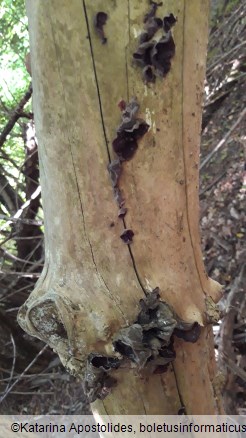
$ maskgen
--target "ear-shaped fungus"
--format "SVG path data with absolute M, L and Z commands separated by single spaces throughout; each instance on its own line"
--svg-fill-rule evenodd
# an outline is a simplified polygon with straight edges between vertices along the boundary
M 168 16 L 165 16 L 163 20 L 163 26 L 164 30 L 166 33 L 169 32 L 172 27 L 176 24 L 177 20 L 172 13 Z
M 133 55 L 133 57 L 137 64 L 143 67 L 151 65 L 152 61 L 151 60 L 151 52 L 154 46 L 154 42 L 153 41 L 151 42 L 145 42 L 139 45 L 138 49 L 137 50 Z
M 117 137 L 113 141 L 112 145 L 115 152 L 121 161 L 129 160 L 132 158 L 138 147 L 137 141 L 148 131 L 149 125 L 142 119 L 136 117 L 137 113 L 139 109 L 139 105 L 136 99 L 131 99 L 131 101 L 126 105 L 124 101 L 121 101 L 119 105 L 122 109 L 122 120 L 121 124 L 117 127 Z M 124 104 L 121 103 L 124 102 Z
M 123 132 L 119 133 L 112 143 L 114 152 L 118 155 L 118 157 L 124 161 L 125 160 L 130 160 L 133 156 L 138 147 L 136 139 L 130 135 L 127 134 Z
M 147 366 L 153 369 L 153 372 L 162 372 L 166 370 L 169 363 L 175 359 L 176 355 L 173 345 L 174 336 L 180 337 L 188 342 L 196 342 L 200 334 L 201 328 L 197 322 L 191 323 L 185 322 L 177 315 L 172 307 L 165 302 L 160 301 L 159 288 L 155 288 L 151 293 L 148 293 L 145 299 L 140 300 L 141 309 L 136 320 L 133 325 L 120 330 L 115 338 L 113 343 L 115 350 L 132 361 L 140 368 Z
M 84 383 L 84 387 L 85 393 L 88 397 L 90 402 L 100 399 L 104 399 L 111 391 L 116 384 L 116 379 L 109 374 L 111 370 L 118 369 L 121 365 L 124 359 L 127 358 L 137 365 L 139 369 L 145 368 L 150 372 L 158 374 L 165 372 L 168 369 L 169 363 L 175 360 L 176 354 L 174 348 L 174 336 L 180 337 L 188 342 L 196 342 L 200 334 L 201 328 L 197 322 L 191 323 L 185 322 L 177 315 L 172 307 L 165 302 L 160 300 L 159 288 L 155 288 L 152 292 L 147 294 L 145 299 L 140 300 L 140 305 L 141 309 L 136 320 L 131 326 L 123 328 L 118 332 L 113 341 L 114 348 L 123 358 L 122 360 L 115 356 L 108 356 L 97 353 L 93 353 L 89 354 L 87 361 Z
M 170 70 L 171 66 L 171 60 L 175 53 L 175 46 L 171 33 L 170 33 L 165 36 L 158 41 L 154 46 L 151 52 L 151 56 L 152 64 L 156 69 L 157 73 L 161 76 L 165 76 Z
M 145 26 L 145 30 L 140 36 L 140 41 L 139 39 L 140 44 L 148 41 L 151 40 L 158 30 L 159 29 L 163 26 L 163 22 L 161 18 L 152 17 L 147 21 L 147 25 Z
M 157 9 L 162 3 L 151 2 L 151 8 L 149 13 L 144 16 L 144 30 L 141 34 L 139 40 L 139 45 L 136 51 L 134 52 L 133 57 L 137 65 L 143 67 L 143 79 L 146 84 L 150 82 L 154 83 L 156 79 L 156 74 L 163 77 L 170 71 L 171 65 L 171 60 L 175 53 L 175 44 L 171 33 L 171 29 L 175 24 L 177 20 L 172 13 L 162 19 L 155 16 Z M 164 35 L 157 41 L 153 39 L 157 31 L 162 28 L 163 29 Z

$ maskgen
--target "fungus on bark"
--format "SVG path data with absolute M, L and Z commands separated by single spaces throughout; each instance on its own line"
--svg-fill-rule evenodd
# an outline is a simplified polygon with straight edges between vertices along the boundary
M 135 322 L 130 326 L 121 329 L 115 337 L 113 343 L 116 352 L 129 359 L 133 362 L 140 368 L 148 366 L 152 368 L 154 372 L 163 372 L 167 370 L 168 364 L 174 360 L 176 356 L 173 344 L 174 336 L 179 337 L 188 342 L 196 342 L 199 337 L 201 329 L 197 322 L 188 323 L 184 321 L 177 315 L 172 307 L 165 302 L 160 300 L 159 288 L 155 288 L 151 293 L 148 293 L 145 299 L 140 300 L 141 309 Z
M 187 322 L 181 319 L 170 305 L 161 300 L 158 286 L 151 293 L 147 293 L 145 298 L 140 300 L 140 311 L 136 319 L 133 324 L 127 327 L 123 327 L 114 337 L 113 342 L 114 351 L 122 357 L 114 356 L 108 356 L 96 353 L 92 353 L 88 356 L 84 383 L 85 391 L 91 402 L 97 399 L 103 399 L 111 392 L 112 388 L 117 382 L 115 378 L 110 375 L 111 371 L 120 367 L 126 359 L 130 360 L 141 371 L 144 367 L 149 373 L 160 374 L 166 372 L 170 363 L 174 361 L 176 357 L 176 353 L 174 347 L 174 335 L 188 342 L 196 342 L 200 335 L 201 327 L 197 322 Z
M 111 182 L 113 187 L 114 197 L 119 208 L 118 215 L 119 218 L 123 219 L 127 212 L 127 208 L 124 207 L 124 200 L 119 185 L 119 181 L 122 171 L 122 163 L 131 159 L 135 153 L 138 147 L 138 140 L 145 135 L 149 128 L 149 125 L 142 119 L 137 117 L 137 113 L 139 109 L 139 105 L 136 98 L 132 98 L 128 104 L 123 99 L 117 104 L 121 111 L 121 122 L 117 129 L 117 134 L 112 143 L 113 149 L 117 157 L 108 166 L 108 170 Z M 125 236 L 120 237 L 125 241 Z M 127 242 L 130 243 L 129 238 Z
M 116 385 L 117 380 L 108 374 L 112 369 L 117 369 L 120 365 L 121 361 L 116 357 L 112 357 L 96 353 L 92 353 L 88 356 L 84 381 L 84 391 L 88 398 L 90 403 L 98 399 L 103 399 L 111 392 L 111 388 Z
M 156 75 L 163 77 L 170 71 L 171 65 L 171 60 L 175 53 L 175 44 L 171 33 L 171 29 L 175 24 L 177 20 L 172 13 L 166 16 L 162 19 L 155 16 L 158 6 L 162 6 L 162 3 L 151 2 L 151 7 L 150 12 L 145 15 L 144 20 L 144 30 L 141 34 L 139 40 L 139 45 L 136 51 L 134 52 L 133 57 L 137 65 L 143 67 L 143 71 L 142 75 L 144 83 L 154 83 L 156 79 Z M 158 40 L 153 39 L 157 31 L 162 28 L 164 33 Z
M 132 243 L 133 235 L 134 237 L 134 232 L 130 229 L 125 229 L 120 236 L 120 237 L 123 241 L 123 242 L 127 244 L 131 244 Z
M 142 119 L 136 117 L 137 113 L 139 109 L 139 105 L 135 97 L 127 104 L 122 100 L 119 105 L 122 110 L 122 116 L 121 114 L 122 121 L 117 129 L 117 135 L 112 144 L 113 145 L 113 149 L 121 161 L 130 160 L 133 156 L 138 147 L 137 141 L 148 131 L 149 125 Z
M 95 17 L 94 21 L 94 25 L 95 29 L 101 40 L 102 44 L 104 44 L 107 42 L 107 38 L 105 36 L 104 29 L 104 25 L 106 24 L 108 17 L 107 13 L 103 12 L 98 12 Z

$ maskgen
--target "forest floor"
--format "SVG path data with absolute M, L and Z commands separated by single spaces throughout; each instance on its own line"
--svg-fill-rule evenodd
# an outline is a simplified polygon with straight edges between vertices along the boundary
M 209 40 L 204 111 L 201 149 L 200 198 L 202 248 L 204 257 L 204 261 L 208 275 L 224 286 L 224 294 L 219 304 L 223 317 L 219 324 L 214 327 L 216 352 L 220 371 L 224 376 L 223 398 L 226 412 L 245 414 L 246 410 L 246 304 L 245 288 L 246 280 L 246 247 L 245 243 L 246 223 L 245 197 L 246 191 L 245 153 L 246 143 L 246 80 L 246 59 L 245 52 L 246 30 L 245 22 L 246 4 L 239 2 L 235 7 L 221 15 L 219 20 L 212 22 Z
M 245 209 L 246 176 L 245 171 L 246 121 L 245 110 L 246 88 L 245 75 L 246 69 L 243 47 L 232 52 L 233 56 L 224 57 L 224 47 L 221 54 L 217 52 L 208 58 L 208 69 L 210 75 L 206 85 L 207 96 L 205 100 L 201 149 L 200 202 L 202 247 L 205 265 L 209 276 L 216 280 L 224 286 L 224 295 L 219 306 L 226 315 L 214 328 L 215 334 L 215 346 L 220 367 L 223 371 L 225 376 L 223 393 L 227 412 L 246 414 L 246 337 L 245 333 L 246 323 L 246 304 L 243 292 L 243 279 L 245 281 L 245 262 L 246 258 L 245 237 L 246 230 Z M 90 412 L 83 394 L 81 382 L 67 374 L 57 358 L 51 354 L 49 360 L 44 363 L 43 371 L 36 374 L 27 374 L 18 386 L 9 394 L 0 408 L 1 413 L 16 414 L 82 414 Z M 232 48 L 241 45 L 241 33 L 245 32 L 245 25 L 242 29 L 240 20 L 235 23 L 239 25 L 238 38 L 232 42 Z M 213 44 L 221 24 L 217 23 L 211 30 L 210 51 L 213 52 Z M 232 11 L 228 15 L 227 22 L 233 21 L 234 31 L 236 14 Z M 224 71 L 219 87 L 215 86 L 222 71 Z M 225 140 L 215 153 L 216 146 L 220 144 L 221 140 Z M 204 161 L 210 153 L 211 157 L 205 165 Z M 223 38 L 228 41 L 228 35 Z
M 246 119 L 245 108 L 246 82 L 235 85 L 220 107 L 214 114 L 202 135 L 201 156 L 201 162 L 227 135 L 230 130 L 239 122 L 229 136 L 228 140 L 201 171 L 200 180 L 200 198 L 202 250 L 204 257 L 204 261 L 208 275 L 224 286 L 224 294 L 219 306 L 225 315 L 221 323 L 214 327 L 216 347 L 220 355 L 219 366 L 225 373 L 224 398 L 227 412 L 246 414 L 246 372 L 246 344 L 245 325 L 246 310 L 245 293 L 246 275 L 246 247 L 245 243 L 246 223 L 245 197 L 246 191 L 245 153 L 246 141 Z

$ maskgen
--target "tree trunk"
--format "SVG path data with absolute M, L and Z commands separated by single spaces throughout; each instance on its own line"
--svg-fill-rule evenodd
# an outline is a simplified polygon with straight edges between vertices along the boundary
M 70 372 L 83 378 L 87 357 L 91 352 L 114 356 L 112 341 L 117 332 L 135 322 L 139 311 L 139 301 L 156 287 L 160 288 L 161 300 L 167 302 L 184 321 L 202 324 L 201 334 L 197 342 L 189 343 L 176 337 L 174 343 L 176 358 L 164 374 L 154 374 L 134 366 L 128 361 L 111 374 L 118 381 L 107 398 L 93 402 L 91 407 L 101 413 L 120 414 L 177 414 L 181 407 L 185 407 L 187 413 L 210 414 L 221 412 L 220 402 L 215 391 L 215 367 L 212 332 L 206 308 L 206 297 L 211 297 L 216 303 L 220 294 L 220 286 L 207 277 L 202 260 L 199 232 L 198 172 L 202 98 L 206 53 L 209 0 L 168 0 L 157 8 L 156 16 L 163 17 L 171 12 L 178 20 L 172 31 L 176 49 L 170 71 L 165 78 L 158 77 L 155 83 L 145 84 L 142 78 L 142 69 L 133 62 L 133 53 L 137 51 L 144 16 L 151 9 L 148 1 L 128 0 L 70 0 L 27 0 L 31 48 L 31 59 L 34 95 L 33 100 L 36 129 L 39 142 L 40 171 L 45 222 L 45 267 L 35 289 L 19 312 L 19 322 L 27 332 L 46 341 L 59 355 L 63 363 Z M 112 144 L 122 114 L 117 104 L 123 100 L 128 101 L 135 96 L 140 104 L 139 116 L 150 125 L 149 131 L 138 141 L 138 149 L 132 159 L 122 163 L 122 173 L 119 183 L 128 210 L 124 220 L 119 218 L 107 167 L 114 157 Z M 100 32 L 92 25 L 97 12 L 107 12 L 108 19 L 104 29 L 107 42 L 102 44 Z M 127 246 L 120 237 L 125 227 L 134 231 L 133 243 Z

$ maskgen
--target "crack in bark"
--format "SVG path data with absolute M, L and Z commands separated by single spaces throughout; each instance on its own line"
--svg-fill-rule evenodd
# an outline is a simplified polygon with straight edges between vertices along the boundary
M 128 247 L 129 252 L 132 262 L 133 268 L 135 272 L 136 277 L 139 284 L 144 293 L 145 297 L 147 294 L 147 293 L 144 287 L 139 274 L 137 268 L 135 260 L 133 254 L 132 249 L 129 244 Z M 122 219 L 122 220 L 124 227 L 124 229 L 127 229 L 125 218 Z
M 186 208 L 186 212 L 187 224 L 189 233 L 190 241 L 194 257 L 194 260 L 199 280 L 201 288 L 205 294 L 203 287 L 200 273 L 197 262 L 196 257 L 195 251 L 192 238 L 190 223 L 188 204 L 187 180 L 187 165 L 183 141 L 184 137 L 184 68 L 182 69 L 182 109 L 181 107 L 182 113 L 182 148 L 184 167 L 185 190 Z M 182 54 L 182 66 L 184 66 L 185 42 L 185 13 L 186 11 L 185 0 L 183 2 L 183 31 Z M 174 364 L 171 364 L 173 371 L 176 383 L 176 385 L 181 405 L 185 407 L 182 397 L 181 391 L 180 391 L 177 377 Z
M 116 306 L 124 320 L 126 323 L 126 319 L 122 310 L 107 286 L 102 276 L 98 270 L 97 265 L 95 261 L 94 255 L 91 243 L 86 230 L 82 200 L 79 187 L 74 157 L 73 154 L 71 141 L 69 135 L 69 127 L 67 127 L 67 134 L 71 156 L 72 164 L 74 171 L 75 179 L 79 200 L 82 218 L 83 220 L 83 225 L 85 237 L 89 245 L 92 259 L 97 276 L 100 281 L 104 286 L 113 302 L 114 302 Z M 66 101 L 66 97 L 62 79 L 58 53 L 57 55 L 57 62 L 60 79 L 63 91 L 64 101 L 65 105 L 64 105 L 66 113 L 67 113 Z M 51 28 L 56 54 L 57 52 L 57 46 L 54 33 L 51 19 L 50 20 Z M 91 53 L 93 61 L 93 65 L 95 76 L 97 87 L 98 89 L 98 85 L 96 75 L 94 62 L 93 53 Z M 102 123 L 105 137 L 106 144 L 107 146 L 106 134 L 105 132 L 103 118 L 102 119 Z M 98 94 L 100 110 L 102 117 L 102 111 L 101 106 L 100 95 Z M 88 21 L 86 16 L 87 28 L 88 26 Z M 53 16 L 49 13 L 49 17 Z M 68 120 L 68 117 L 65 119 Z M 86 15 L 86 9 L 85 12 Z M 89 33 L 89 27 L 88 30 Z M 109 150 L 108 153 L 109 155 Z M 110 155 L 109 158 L 110 160 Z
M 208 373 L 211 390 L 213 394 L 216 407 L 218 413 L 221 413 L 221 404 L 220 404 L 222 392 L 222 387 L 220 392 L 218 390 L 216 387 L 216 375 L 215 373 L 213 377 L 211 374 L 211 372 L 209 368 L 209 361 L 207 361 L 207 373 Z M 217 368 L 217 372 L 220 373 L 219 368 Z M 208 360 L 211 360 L 211 356 L 210 359 Z
M 125 63 L 126 73 L 127 89 L 127 101 L 129 102 L 130 99 L 129 94 L 129 83 L 128 68 L 127 52 L 127 47 L 125 47 Z
M 185 0 L 183 2 L 183 27 L 182 62 L 182 122 L 181 120 L 182 126 L 182 147 L 184 167 L 185 190 L 186 208 L 186 216 L 188 229 L 189 233 L 190 241 L 194 258 L 194 260 L 201 288 L 204 294 L 206 294 L 202 283 L 201 274 L 198 265 L 196 257 L 196 254 L 193 242 L 190 223 L 190 219 L 188 199 L 187 184 L 187 165 L 185 153 L 184 146 L 183 142 L 185 129 L 184 122 L 184 67 L 185 45 L 185 23 L 186 9 L 186 5 Z M 199 201 L 199 194 L 198 196 L 198 203 Z
M 127 322 L 127 320 L 125 316 L 123 311 L 121 309 L 114 296 L 106 284 L 104 279 L 99 271 L 96 263 L 92 246 L 89 238 L 86 232 L 85 221 L 83 211 L 82 202 L 80 196 L 80 192 L 79 192 L 79 196 L 81 205 L 81 210 L 83 221 L 83 225 L 85 234 L 90 247 L 91 254 L 95 269 L 98 277 L 101 281 L 105 287 L 107 291 L 109 296 L 115 304 L 117 308 L 122 316 L 125 322 L 126 324 Z M 78 187 L 78 192 L 79 190 L 79 188 Z
M 89 23 L 86 6 L 85 1 L 86 0 L 82 0 L 83 2 L 83 6 L 86 23 L 88 34 L 88 36 L 90 47 L 92 62 L 96 85 L 98 97 L 99 106 L 103 131 L 104 135 L 107 153 L 109 162 L 111 162 L 110 152 L 109 150 L 106 132 L 106 128 L 104 122 L 102 104 L 99 86 L 96 68 L 94 55 L 93 50 L 91 37 Z
M 139 274 L 137 268 L 132 249 L 128 244 L 128 248 L 133 267 L 137 280 L 145 296 L 147 295 L 146 291 L 144 287 Z M 126 65 L 126 73 L 127 89 L 127 93 L 128 103 L 129 101 L 129 94 L 130 96 L 129 89 L 129 78 L 128 69 L 127 50 L 125 47 Z M 129 38 L 128 45 L 130 47 L 131 36 L 130 27 L 130 0 L 128 0 L 127 6 L 128 8 L 128 34 Z M 124 229 L 127 229 L 126 222 L 125 218 L 123 217 L 122 221 L 124 226 Z
M 173 371 L 176 384 L 176 386 L 180 402 L 181 407 L 184 407 L 186 412 L 186 409 L 182 396 L 181 392 L 179 388 L 178 381 L 175 369 L 174 363 L 172 363 L 170 364 Z
M 106 284 L 105 281 L 102 276 L 98 269 L 95 259 L 93 249 L 88 235 L 86 231 L 85 219 L 84 217 L 83 206 L 79 188 L 76 171 L 75 166 L 73 159 L 72 151 L 71 149 L 71 153 L 74 170 L 76 181 L 77 189 L 80 203 L 82 219 L 83 219 L 83 225 L 85 236 L 89 245 L 92 259 L 96 273 L 98 278 L 104 286 L 107 291 L 109 296 L 115 304 L 125 322 L 127 322 L 127 320 L 124 314 L 119 305 L 115 299 L 115 298 Z
M 126 74 L 127 88 L 127 100 L 129 103 L 130 98 L 129 93 L 129 83 L 128 66 L 128 60 L 127 45 L 125 48 L 126 70 Z M 130 0 L 128 0 L 127 6 L 128 10 L 128 47 L 130 47 L 131 36 L 130 33 Z
M 144 413 L 146 416 L 147 418 L 147 413 L 144 401 L 144 399 L 140 390 L 137 392 L 137 397 L 140 397 L 141 400 L 143 405 Z
M 103 112 L 102 103 L 101 99 L 99 83 L 97 75 L 95 60 L 94 56 L 91 36 L 90 32 L 89 23 L 86 6 L 85 0 L 83 0 L 83 5 L 88 34 L 90 46 L 92 61 L 96 84 L 99 103 L 101 119 L 102 123 L 105 140 L 108 156 L 109 164 L 111 161 L 111 159 L 107 141 L 105 123 L 104 125 Z M 131 248 L 130 248 L 128 244 L 128 248 L 134 270 L 139 284 L 145 295 L 146 293 L 139 275 Z M 129 96 L 128 70 L 127 53 L 126 54 L 126 68 L 127 90 L 127 96 Z M 129 40 L 130 44 L 130 5 L 128 0 L 128 18 Z M 123 219 L 124 228 L 127 228 L 124 220 Z
M 187 182 L 186 166 L 185 157 L 185 153 L 183 144 L 184 132 L 184 68 L 182 68 L 182 109 L 181 107 L 182 115 L 182 147 L 183 157 L 184 167 L 185 189 L 186 201 L 187 221 L 190 239 L 193 251 L 194 257 L 195 255 L 191 237 L 191 233 L 189 221 L 188 208 L 188 203 Z M 174 375 L 177 390 L 180 402 L 180 405 L 185 407 L 180 390 L 174 365 L 175 364 L 171 364 L 171 365 Z M 184 12 L 183 17 L 183 37 L 182 58 L 183 56 L 182 63 L 182 67 L 184 64 L 184 47 L 185 37 L 184 33 L 185 29 L 185 0 L 183 2 L 183 8 Z M 197 265 L 195 260 L 196 267 L 197 269 Z M 199 279 L 200 279 L 200 275 L 199 275 Z

